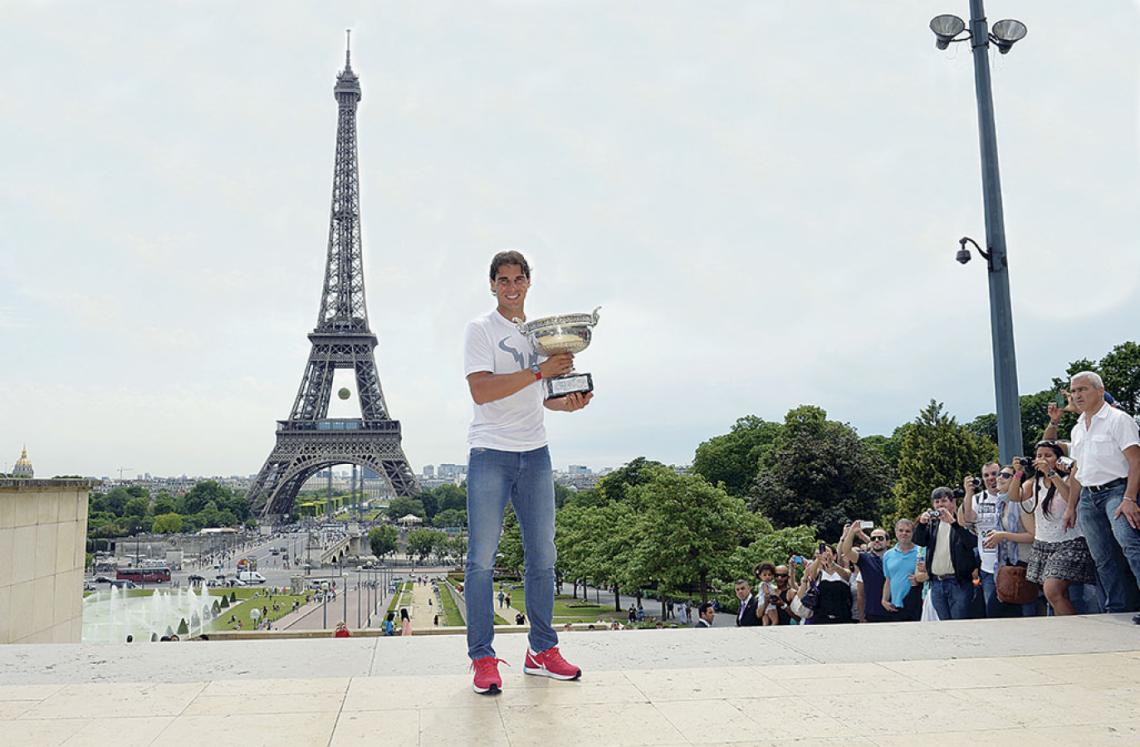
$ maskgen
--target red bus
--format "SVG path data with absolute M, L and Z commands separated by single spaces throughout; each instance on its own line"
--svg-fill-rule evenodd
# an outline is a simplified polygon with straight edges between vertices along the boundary
M 151 566 L 149 567 L 142 567 L 119 569 L 116 575 L 117 580 L 129 580 L 139 584 L 147 582 L 155 583 L 166 582 L 170 582 L 171 578 L 171 573 L 169 567 L 163 566 Z

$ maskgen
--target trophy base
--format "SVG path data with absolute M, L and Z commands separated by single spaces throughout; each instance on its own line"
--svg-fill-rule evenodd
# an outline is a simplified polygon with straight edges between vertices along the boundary
M 543 379 L 546 399 L 560 398 L 575 393 L 585 393 L 593 390 L 592 376 L 588 373 L 574 373 L 562 376 Z

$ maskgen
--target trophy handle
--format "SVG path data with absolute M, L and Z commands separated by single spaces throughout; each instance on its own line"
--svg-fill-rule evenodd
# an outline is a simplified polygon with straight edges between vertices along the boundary
M 523 329 L 525 322 L 521 319 L 517 317 L 513 317 L 511 321 L 513 322 L 520 333 L 523 333 Z
M 593 310 L 592 315 L 592 325 L 596 325 L 598 321 L 599 317 L 598 311 L 603 307 L 599 306 Z

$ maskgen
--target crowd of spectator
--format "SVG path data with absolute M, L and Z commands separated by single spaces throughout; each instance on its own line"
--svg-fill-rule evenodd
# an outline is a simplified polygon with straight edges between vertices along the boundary
M 1136 611 L 1140 605 L 1140 508 L 1136 505 L 1140 483 L 1140 437 L 1136 420 L 1114 404 L 1097 373 L 1083 372 L 1073 376 L 1065 405 L 1049 404 L 1050 423 L 1031 457 L 1015 457 L 1010 464 L 982 464 L 978 476 L 966 475 L 958 489 L 940 485 L 932 490 L 930 507 L 913 520 L 904 517 L 894 524 L 894 544 L 887 529 L 864 520 L 846 524 L 837 547 L 821 542 L 811 559 L 793 555 L 783 565 L 760 564 L 754 571 L 755 581 L 740 578 L 734 585 L 740 604 L 737 626 L 938 620 Z M 1065 409 L 1079 414 L 1069 441 L 1058 440 L 1057 428 Z

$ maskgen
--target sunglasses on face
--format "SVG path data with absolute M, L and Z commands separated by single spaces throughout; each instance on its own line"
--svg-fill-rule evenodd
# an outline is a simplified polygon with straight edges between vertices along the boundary
M 873 541 L 886 541 L 887 538 L 884 536 L 872 536 L 871 539 Z
M 774 575 L 778 578 L 784 577 L 788 577 L 790 575 L 787 573 L 777 573 Z
M 1010 472 L 1001 472 L 998 476 L 1004 479 L 1011 479 L 1014 475 L 1014 473 Z

